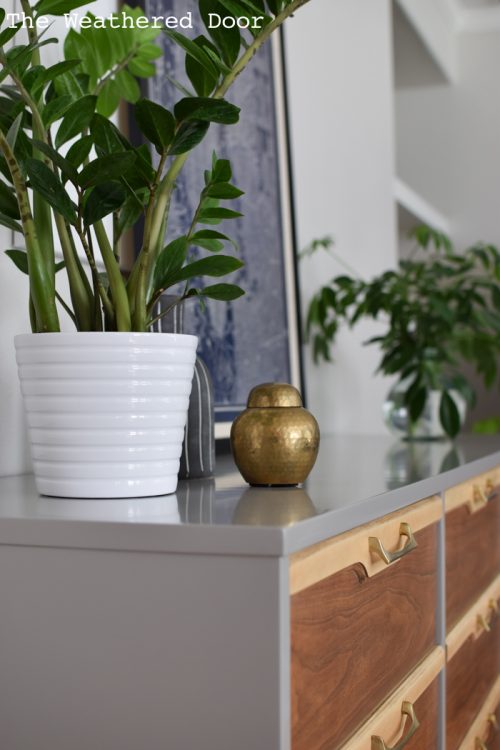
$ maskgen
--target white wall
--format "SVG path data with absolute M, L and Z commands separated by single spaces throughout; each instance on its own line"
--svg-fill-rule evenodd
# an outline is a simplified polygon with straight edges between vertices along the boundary
M 30 330 L 28 312 L 28 287 L 26 279 L 15 267 L 3 251 L 14 245 L 11 231 L 0 226 L 0 296 L 2 311 L 0 317 L 0 475 L 23 472 L 29 468 L 29 462 L 23 412 L 15 362 L 13 336 Z M 6 12 L 14 12 L 14 0 L 7 0 L 3 6 Z
M 286 27 L 287 62 L 298 231 L 300 247 L 325 234 L 335 235 L 337 252 L 366 278 L 394 265 L 396 257 L 396 238 L 392 182 L 394 173 L 391 11 L 390 0 L 311 0 Z M 374 326 L 368 324 L 341 335 L 334 351 L 336 364 L 313 366 L 309 348 L 305 354 L 308 405 L 319 420 L 322 432 L 338 432 L 376 434 L 384 431 L 380 407 L 389 386 L 385 379 L 372 376 L 378 362 L 378 351 L 372 347 L 362 347 L 361 342 L 374 333 Z M 303 310 L 317 288 L 343 269 L 326 255 L 301 261 L 300 276 Z
M 427 86 L 398 89 L 396 95 L 396 131 L 398 174 L 449 217 L 452 237 L 459 250 L 477 241 L 490 242 L 500 247 L 499 207 L 500 203 L 500 98 L 498 94 L 500 86 L 500 30 L 476 33 L 464 32 L 457 35 L 458 79 L 455 86 Z M 480 395 L 478 407 L 471 417 L 471 421 L 493 414 L 500 415 L 500 398 L 497 389 L 485 393 L 478 380 L 476 384 Z
M 398 174 L 448 216 L 452 223 L 453 236 L 459 246 L 482 239 L 500 244 L 500 225 L 498 221 L 498 202 L 500 194 L 500 150 L 498 144 L 498 134 L 500 130 L 500 100 L 498 93 L 500 82 L 500 31 L 487 33 L 464 33 L 458 36 L 459 79 L 455 87 L 446 85 L 398 90 L 396 94 L 397 152 Z

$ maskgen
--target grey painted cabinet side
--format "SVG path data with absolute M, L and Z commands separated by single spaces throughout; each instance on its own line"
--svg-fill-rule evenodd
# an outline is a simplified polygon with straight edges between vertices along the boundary
M 0 546 L 0 745 L 9 750 L 194 750 L 289 750 L 289 656 L 287 563 L 286 559 L 207 555 L 186 555 L 4 546 Z

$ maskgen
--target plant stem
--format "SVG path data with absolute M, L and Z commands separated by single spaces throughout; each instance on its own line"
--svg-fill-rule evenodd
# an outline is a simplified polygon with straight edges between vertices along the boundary
M 60 214 L 54 212 L 55 220 L 66 266 L 66 270 L 69 282 L 71 298 L 77 322 L 77 328 L 81 331 L 89 331 L 93 330 L 92 320 L 93 300 L 93 296 L 90 290 L 85 283 L 82 277 L 84 273 L 77 259 L 76 249 L 73 243 L 64 219 Z
M 164 152 L 161 156 L 150 191 L 150 195 L 146 212 L 142 247 L 139 255 L 139 259 L 137 275 L 137 284 L 132 283 L 133 303 L 133 317 L 134 329 L 139 331 L 147 330 L 147 297 L 149 282 L 149 276 L 146 274 L 149 266 L 149 256 L 152 251 L 151 246 L 151 236 L 154 217 L 155 201 L 156 192 L 160 182 L 168 152 Z
M 115 316 L 113 306 L 100 279 L 93 254 L 89 245 L 82 226 L 81 225 L 77 228 L 77 232 L 86 255 L 92 274 L 94 285 L 102 301 L 106 315 L 112 322 Z
M 56 298 L 59 302 L 74 324 L 76 328 L 77 326 L 77 322 L 75 316 L 73 312 L 69 306 L 64 300 L 58 292 L 56 290 L 55 295 L 56 293 Z
M 126 286 L 112 248 L 101 220 L 94 224 L 94 230 L 101 254 L 106 270 L 108 276 L 113 303 L 115 309 L 116 325 L 118 331 L 131 331 L 131 316 L 128 296 Z
M 55 332 L 60 330 L 55 298 L 55 294 L 50 293 L 52 288 L 50 277 L 45 266 L 43 255 L 41 251 L 30 206 L 26 184 L 16 159 L 2 130 L 0 130 L 0 149 L 4 155 L 11 175 L 17 198 L 26 245 L 29 272 L 31 296 L 35 312 L 37 330 L 41 332 Z

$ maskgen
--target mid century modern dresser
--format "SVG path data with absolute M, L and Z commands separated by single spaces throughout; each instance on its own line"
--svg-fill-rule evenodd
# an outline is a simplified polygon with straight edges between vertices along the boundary
M 31 476 L 0 479 L 0 744 L 1 750 L 403 750 L 499 750 L 500 746 L 500 439 L 464 439 L 455 444 L 399 444 L 387 438 L 338 437 L 324 439 L 318 464 L 304 489 L 246 488 L 228 460 L 221 467 L 216 481 L 182 482 L 176 496 L 132 501 L 68 501 L 37 497 Z

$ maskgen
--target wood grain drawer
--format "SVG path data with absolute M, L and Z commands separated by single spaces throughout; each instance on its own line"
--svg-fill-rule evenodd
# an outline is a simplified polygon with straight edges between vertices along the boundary
M 439 750 L 439 674 L 444 664 L 444 651 L 438 647 L 384 703 L 355 735 L 343 746 L 341 750 L 388 750 L 397 746 L 404 746 L 404 750 Z M 408 703 L 412 706 L 418 726 L 410 738 L 411 718 L 402 711 L 408 709 Z
M 447 630 L 451 628 L 473 603 L 479 592 L 486 588 L 500 571 L 500 479 L 498 471 L 494 471 L 451 489 L 445 493 L 446 516 L 446 604 Z
M 500 576 L 480 598 L 471 609 L 457 624 L 447 638 L 448 665 L 447 670 L 447 750 L 455 750 L 459 747 L 496 681 L 500 671 L 500 619 L 496 611 L 500 606 Z
M 441 515 L 441 501 L 433 498 L 298 554 L 290 560 L 291 612 L 292 732 L 292 750 L 337 749 L 434 647 L 436 629 L 438 520 Z M 398 550 L 409 539 L 399 535 L 405 522 L 415 533 L 416 547 L 395 562 L 388 564 L 382 561 L 379 554 L 370 550 L 370 540 L 380 539 L 385 549 Z
M 500 746 L 500 677 L 498 677 L 493 687 L 487 697 L 474 721 L 470 727 L 460 747 L 460 750 L 499 750 Z

